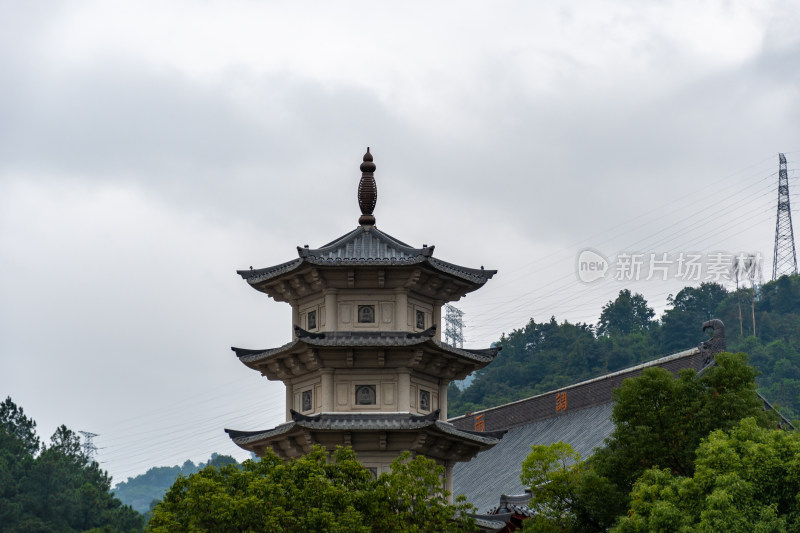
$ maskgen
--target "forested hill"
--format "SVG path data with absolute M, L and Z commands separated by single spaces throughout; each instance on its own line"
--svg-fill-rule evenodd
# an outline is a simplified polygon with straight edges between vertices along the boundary
M 702 322 L 711 318 L 721 318 L 725 324 L 728 351 L 740 351 L 749 354 L 749 362 L 761 372 L 758 381 L 760 392 L 788 418 L 794 420 L 800 417 L 800 277 L 795 274 L 764 284 L 755 294 L 751 288 L 729 291 L 719 284 L 704 283 L 697 287 L 687 287 L 669 299 L 670 306 L 659 319 L 642 296 L 625 290 L 603 307 L 598 324 L 559 322 L 553 317 L 547 322 L 537 323 L 533 320 L 499 339 L 502 350 L 492 364 L 476 373 L 474 381 L 463 392 L 451 384 L 448 393 L 448 415 L 452 417 L 524 398 L 683 350 L 697 346 L 703 338 L 700 329 Z
M 195 473 L 208 466 L 214 466 L 221 467 L 227 464 L 237 464 L 236 460 L 230 456 L 213 453 L 208 462 L 196 464 L 190 460 L 185 461 L 182 466 L 173 466 L 151 467 L 146 473 L 130 478 L 126 481 L 118 483 L 114 488 L 114 495 L 125 504 L 129 505 L 142 514 L 147 514 L 155 503 L 161 499 L 165 493 L 173 484 L 179 475 L 188 476 Z

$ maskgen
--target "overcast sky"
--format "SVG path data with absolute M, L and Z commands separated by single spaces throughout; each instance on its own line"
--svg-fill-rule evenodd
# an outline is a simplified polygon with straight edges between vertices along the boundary
M 298 245 L 319 246 L 357 227 L 358 166 L 367 145 L 375 156 L 378 193 L 377 227 L 412 245 L 436 244 L 436 257 L 468 266 L 500 270 L 484 288 L 455 304 L 465 312 L 466 346 L 485 347 L 532 318 L 596 322 L 601 308 L 625 286 L 642 293 L 660 313 L 668 296 L 691 282 L 670 271 L 668 279 L 614 280 L 618 254 L 666 254 L 668 263 L 683 253 L 762 253 L 766 278 L 771 274 L 779 152 L 786 153 L 794 192 L 800 147 L 800 1 L 702 2 L 301 2 L 0 2 L 0 393 L 20 403 L 47 439 L 58 424 L 97 433 L 98 458 L 118 482 L 154 466 L 204 460 L 214 451 L 245 457 L 222 429 L 268 429 L 284 420 L 284 388 L 239 364 L 229 347 L 272 348 L 290 340 L 290 309 L 249 288 L 234 270 L 291 261 Z M 606 278 L 583 284 L 575 273 L 578 254 L 589 247 L 610 263 Z

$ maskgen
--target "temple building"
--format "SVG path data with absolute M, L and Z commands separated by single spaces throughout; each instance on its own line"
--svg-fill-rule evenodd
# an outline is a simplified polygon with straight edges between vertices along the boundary
M 613 392 L 625 379 L 637 377 L 647 368 L 659 367 L 676 374 L 683 369 L 694 369 L 699 375 L 715 364 L 714 355 L 726 350 L 724 323 L 717 319 L 711 319 L 698 328 L 698 338 L 701 331 L 712 334 L 696 347 L 517 401 L 456 417 L 449 421 L 459 428 L 483 428 L 488 431 L 506 430 L 499 444 L 468 463 L 459 463 L 454 470 L 454 491 L 456 495 L 464 494 L 469 502 L 476 506 L 484 521 L 505 523 L 498 531 L 509 532 L 521 529 L 523 521 L 535 515 L 537 511 L 528 506 L 531 496 L 530 487 L 523 486 L 520 477 L 522 463 L 531 451 L 531 445 L 548 445 L 555 442 L 566 442 L 585 459 L 601 447 L 614 429 L 612 415 L 614 403 Z M 793 425 L 759 394 L 765 410 L 775 411 L 780 420 L 781 427 L 794 429 Z
M 319 248 L 297 247 L 298 258 L 265 268 L 237 272 L 253 288 L 280 302 L 287 302 L 292 308 L 292 339 L 278 348 L 260 349 L 232 348 L 240 362 L 271 380 L 281 380 L 286 386 L 286 422 L 272 429 L 245 431 L 225 429 L 235 444 L 260 456 L 270 449 L 285 459 L 307 454 L 316 443 L 332 449 L 340 445 L 353 447 L 362 463 L 376 474 L 389 470 L 391 461 L 406 450 L 429 457 L 446 467 L 447 488 L 452 490 L 452 471 L 455 463 L 467 461 L 498 443 L 502 433 L 459 428 L 447 421 L 447 386 L 451 381 L 461 379 L 492 362 L 500 348 L 474 350 L 457 348 L 441 342 L 442 306 L 482 287 L 497 271 L 457 266 L 434 257 L 434 246 L 413 247 L 377 229 L 373 212 L 377 198 L 373 158 L 368 148 L 360 168 L 362 175 L 357 189 L 361 213 L 358 227 Z

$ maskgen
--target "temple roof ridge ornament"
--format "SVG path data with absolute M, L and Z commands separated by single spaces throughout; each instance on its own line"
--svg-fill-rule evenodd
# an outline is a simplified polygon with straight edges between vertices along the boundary
M 358 221 L 361 226 L 374 226 L 376 221 L 373 212 L 376 205 L 377 197 L 377 186 L 374 177 L 376 166 L 373 161 L 373 157 L 368 146 L 367 151 L 363 157 L 363 161 L 360 167 L 362 174 L 358 187 L 358 202 L 362 213 Z

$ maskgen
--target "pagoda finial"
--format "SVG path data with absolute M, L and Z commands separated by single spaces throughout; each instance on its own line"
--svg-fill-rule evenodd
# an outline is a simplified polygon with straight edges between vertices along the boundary
M 367 151 L 363 157 L 363 161 L 360 167 L 362 174 L 358 188 L 358 201 L 362 214 L 359 218 L 359 223 L 363 226 L 375 226 L 375 218 L 373 214 L 377 198 L 377 187 L 374 177 L 374 173 L 376 166 L 373 162 L 373 158 L 368 146 Z

